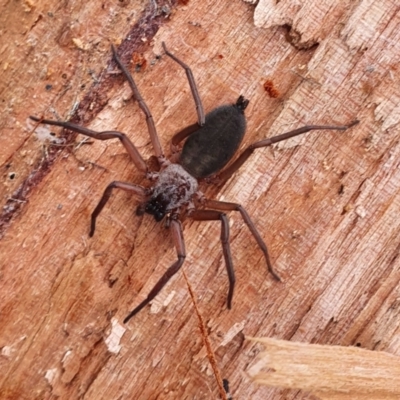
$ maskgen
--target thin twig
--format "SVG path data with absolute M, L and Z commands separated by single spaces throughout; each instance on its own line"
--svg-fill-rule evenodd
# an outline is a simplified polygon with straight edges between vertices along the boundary
M 213 351 L 206 327 L 204 321 L 198 308 L 197 302 L 190 284 L 186 274 L 183 269 L 183 275 L 187 285 L 198 319 L 200 329 L 203 342 L 207 350 L 207 355 L 213 370 L 218 386 L 220 395 L 222 400 L 228 400 L 223 384 L 221 375 L 219 370 L 217 364 L 214 351 Z

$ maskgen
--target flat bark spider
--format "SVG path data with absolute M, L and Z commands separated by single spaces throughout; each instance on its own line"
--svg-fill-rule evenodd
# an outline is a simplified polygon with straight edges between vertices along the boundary
M 173 241 L 177 252 L 177 260 L 170 266 L 145 299 L 123 320 L 125 324 L 155 297 L 170 279 L 181 268 L 186 254 L 181 224 L 179 217 L 184 211 L 193 220 L 206 221 L 221 220 L 221 241 L 229 282 L 229 290 L 227 298 L 227 308 L 231 308 L 235 282 L 235 277 L 229 242 L 229 227 L 228 218 L 223 211 L 238 211 L 246 224 L 264 255 L 267 267 L 274 278 L 279 281 L 280 277 L 273 269 L 268 252 L 267 247 L 245 209 L 239 204 L 206 199 L 198 189 L 198 180 L 213 177 L 224 183 L 246 161 L 256 148 L 264 147 L 310 131 L 326 129 L 343 131 L 355 125 L 357 120 L 345 126 L 324 126 L 308 125 L 283 134 L 254 143 L 247 147 L 227 168 L 223 169 L 232 159 L 243 139 L 246 127 L 244 111 L 250 102 L 240 95 L 235 104 L 219 106 L 205 116 L 201 101 L 191 69 L 185 63 L 169 52 L 163 42 L 164 52 L 185 70 L 197 110 L 198 122 L 185 128 L 173 136 L 171 143 L 172 151 L 177 151 L 179 143 L 186 139 L 178 158 L 178 162 L 172 162 L 166 158 L 160 145 L 154 122 L 150 111 L 140 94 L 131 74 L 118 57 L 116 49 L 112 46 L 113 57 L 131 87 L 134 97 L 145 116 L 151 141 L 160 167 L 160 172 L 151 172 L 136 147 L 124 133 L 113 131 L 97 132 L 72 123 L 47 120 L 31 116 L 31 119 L 40 123 L 59 126 L 99 140 L 119 139 L 127 151 L 136 167 L 150 180 L 154 182 L 153 186 L 146 188 L 135 184 L 117 181 L 109 183 L 91 216 L 90 238 L 94 235 L 96 220 L 115 188 L 131 192 L 139 197 L 142 201 L 137 214 L 151 213 L 157 222 L 164 220 L 167 227 L 171 229 Z

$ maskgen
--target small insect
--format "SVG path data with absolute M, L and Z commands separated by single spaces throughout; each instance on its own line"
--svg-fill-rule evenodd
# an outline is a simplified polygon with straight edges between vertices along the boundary
M 241 144 L 246 128 L 246 121 L 244 113 L 249 101 L 240 95 L 235 104 L 219 106 L 205 116 L 203 107 L 191 69 L 182 61 L 167 50 L 166 45 L 162 43 L 165 54 L 171 58 L 185 70 L 196 107 L 198 121 L 175 134 L 170 142 L 173 155 L 168 161 L 160 145 L 155 125 L 150 111 L 143 99 L 128 69 L 121 61 L 114 46 L 112 46 L 113 57 L 131 87 L 134 97 L 145 116 L 151 141 L 159 166 L 159 171 L 151 171 L 133 143 L 125 134 L 117 131 L 109 131 L 97 132 L 73 123 L 47 120 L 31 116 L 31 119 L 40 123 L 58 126 L 100 140 L 119 139 L 131 158 L 137 169 L 144 174 L 147 179 L 154 183 L 149 187 L 144 187 L 137 184 L 115 181 L 108 185 L 91 216 L 90 237 L 94 235 L 97 218 L 109 199 L 114 189 L 120 189 L 130 192 L 139 198 L 140 204 L 137 209 L 137 215 L 151 214 L 157 222 L 164 221 L 165 226 L 171 230 L 173 242 L 177 253 L 177 260 L 170 266 L 144 300 L 124 318 L 124 324 L 152 301 L 165 285 L 180 270 L 186 255 L 181 220 L 186 216 L 198 221 L 221 221 L 221 243 L 229 281 L 229 289 L 227 299 L 227 307 L 231 310 L 235 283 L 235 277 L 229 241 L 229 222 L 225 211 L 238 211 L 263 253 L 268 270 L 276 280 L 280 282 L 280 277 L 272 266 L 267 247 L 247 212 L 240 204 L 207 199 L 199 189 L 199 183 L 212 180 L 223 183 L 232 176 L 257 148 L 264 147 L 313 130 L 346 130 L 359 122 L 357 120 L 345 126 L 326 126 L 308 125 L 274 137 L 261 140 L 248 146 L 228 167 L 223 169 L 232 159 Z M 179 144 L 185 140 L 181 151 Z

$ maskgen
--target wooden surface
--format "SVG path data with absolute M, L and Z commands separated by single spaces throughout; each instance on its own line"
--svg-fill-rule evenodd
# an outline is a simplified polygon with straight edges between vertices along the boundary
M 400 357 L 381 351 L 373 351 L 354 346 L 325 345 L 304 343 L 268 338 L 256 338 L 246 337 L 246 339 L 262 344 L 264 351 L 259 354 L 256 362 L 247 371 L 253 380 L 261 385 L 294 388 L 301 388 L 315 394 L 320 400 L 371 400 L 376 399 L 397 400 L 400 396 L 400 383 L 397 378 L 400 372 Z
M 145 295 L 175 257 L 169 232 L 148 217 L 135 217 L 136 202 L 127 193 L 116 193 L 101 215 L 93 240 L 88 237 L 90 215 L 107 184 L 114 180 L 143 182 L 118 141 L 76 145 L 83 138 L 65 137 L 56 146 L 48 146 L 49 131 L 42 127 L 32 134 L 34 125 L 26 118 L 32 115 L 75 120 L 97 130 L 117 129 L 126 132 L 147 159 L 153 154 L 144 118 L 123 80 L 110 67 L 110 43 L 121 44 L 125 63 L 135 51 L 145 56 L 148 66 L 133 75 L 153 115 L 165 150 L 173 133 L 197 120 L 184 71 L 161 53 L 161 41 L 192 67 L 206 110 L 235 101 L 240 93 L 250 99 L 247 134 L 243 145 L 307 124 L 344 124 L 358 118 L 361 124 L 345 133 L 327 132 L 314 133 L 276 149 L 259 149 L 223 188 L 204 188 L 208 197 L 240 203 L 247 209 L 269 247 L 273 262 L 285 282 L 276 283 L 266 270 L 261 252 L 238 215 L 231 213 L 231 245 L 238 280 L 232 310 L 226 310 L 227 280 L 219 239 L 219 223 L 184 222 L 187 256 L 184 266 L 198 300 L 222 376 L 228 379 L 234 399 L 312 399 L 305 392 L 256 386 L 245 374 L 262 346 L 244 341 L 244 334 L 315 343 L 348 345 L 400 354 L 399 252 L 400 176 L 399 110 L 400 13 L 393 1 L 338 1 L 306 2 L 301 8 L 296 1 L 261 1 L 257 7 L 238 1 L 189 1 L 187 5 L 150 2 L 60 2 L 48 1 L 7 3 L 0 14 L 1 38 L 1 98 L 2 102 L 0 163 L 3 173 L 1 189 L 0 296 L 0 363 L 1 399 L 218 399 L 218 390 L 198 328 L 198 322 L 182 274 L 178 274 L 152 304 L 121 329 L 123 318 Z M 280 96 L 270 99 L 262 84 L 270 79 Z

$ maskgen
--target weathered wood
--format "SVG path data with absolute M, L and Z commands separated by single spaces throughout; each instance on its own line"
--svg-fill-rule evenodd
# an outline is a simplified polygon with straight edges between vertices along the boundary
M 301 388 L 312 393 L 322 400 L 351 400 L 355 399 L 362 400 L 397 400 L 400 396 L 400 386 L 397 381 L 400 371 L 400 358 L 383 351 L 372 351 L 353 346 L 333 346 L 294 342 L 268 338 L 256 338 L 246 337 L 246 339 L 262 344 L 264 351 L 258 355 L 258 360 L 248 371 L 249 376 L 256 382 L 262 385 L 281 387 L 292 389 Z
M 283 387 L 294 389 L 301 388 L 315 394 L 320 400 L 365 400 L 391 399 L 396 400 L 400 397 L 400 384 L 397 378 L 400 372 L 400 357 L 381 351 L 373 351 L 351 346 L 324 345 L 303 343 L 267 338 L 256 338 L 246 337 L 246 339 L 262 344 L 264 351 L 258 355 L 258 360 L 248 371 L 251 378 L 258 383 L 266 386 Z
M 124 63 L 136 52 L 146 57 L 147 67 L 134 75 L 141 92 L 151 110 L 165 150 L 173 134 L 197 118 L 184 71 L 162 54 L 161 41 L 192 67 L 206 110 L 235 101 L 240 93 L 250 99 L 247 134 L 243 146 L 305 124 L 345 124 L 358 117 L 360 125 L 347 132 L 315 132 L 285 144 L 280 151 L 260 148 L 223 188 L 205 187 L 206 196 L 241 203 L 248 211 L 268 245 L 273 262 L 285 282 L 277 284 L 267 272 L 263 257 L 239 215 L 231 213 L 231 241 L 237 281 L 232 311 L 225 308 L 228 284 L 219 239 L 219 223 L 184 222 L 187 256 L 184 266 L 207 324 L 222 377 L 228 378 L 234 399 L 310 398 L 307 394 L 255 386 L 243 373 L 253 362 L 260 347 L 243 342 L 243 334 L 325 344 L 355 345 L 399 355 L 399 248 L 400 174 L 399 107 L 400 12 L 391 1 L 331 2 L 278 2 L 262 2 L 255 8 L 243 2 L 190 1 L 187 5 L 148 4 L 81 2 L 10 3 L 2 8 L 1 91 L 4 105 L 0 159 L 4 176 L 1 191 L 2 217 L 0 313 L 1 398 L 174 399 L 216 399 L 218 393 L 183 276 L 176 276 L 157 299 L 125 326 L 126 332 L 117 331 L 124 317 L 141 300 L 176 256 L 168 232 L 148 217 L 135 217 L 136 202 L 125 193 L 116 193 L 99 218 L 94 239 L 88 239 L 90 215 L 107 184 L 115 179 L 145 184 L 118 142 L 96 142 L 76 148 L 74 137 L 65 137 L 66 148 L 49 147 L 42 139 L 50 134 L 40 127 L 41 141 L 32 131 L 34 124 L 27 120 L 28 115 L 68 118 L 72 115 L 94 130 L 116 129 L 126 132 L 147 160 L 153 154 L 142 112 L 130 99 L 129 88 L 110 66 L 110 42 L 122 45 Z M 280 96 L 271 99 L 262 85 L 269 79 Z M 262 12 L 276 16 L 263 23 Z M 294 24 L 292 34 L 280 24 Z

